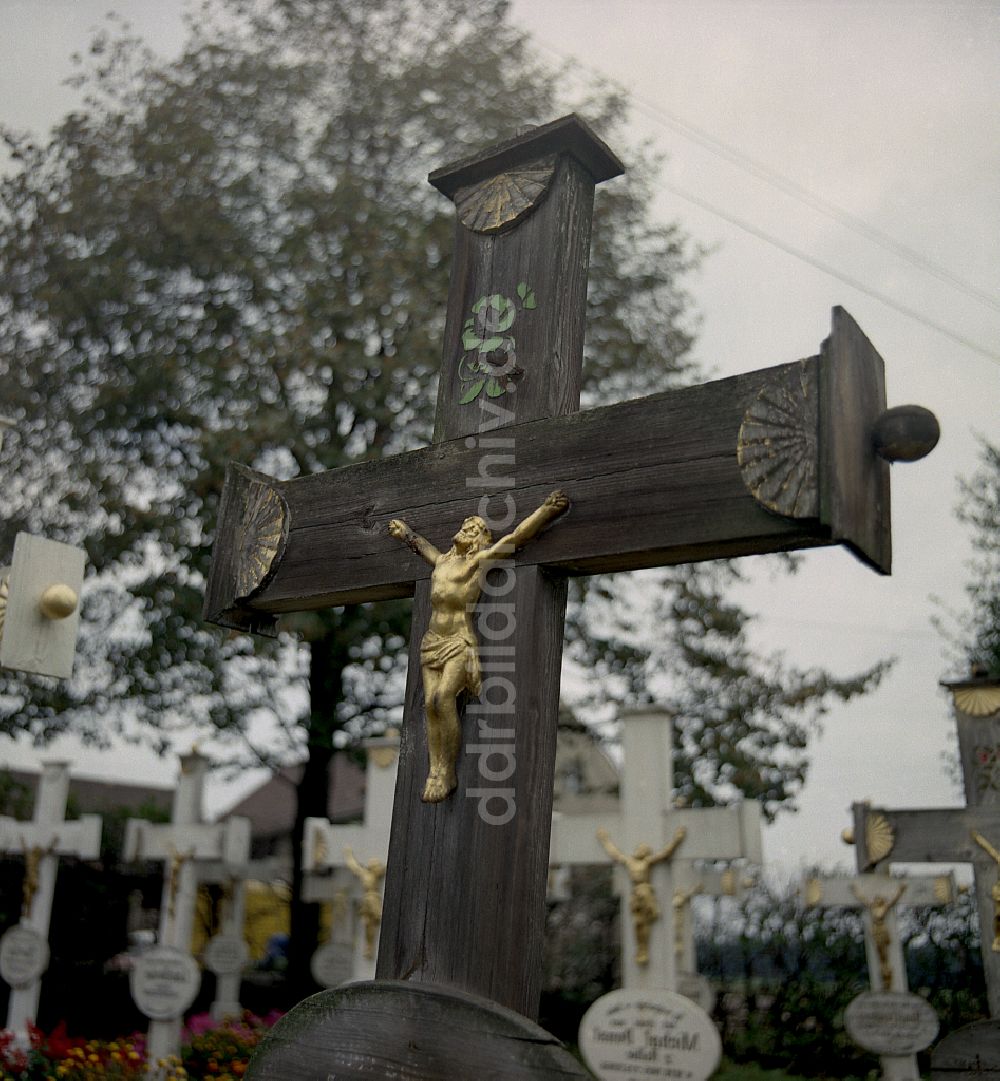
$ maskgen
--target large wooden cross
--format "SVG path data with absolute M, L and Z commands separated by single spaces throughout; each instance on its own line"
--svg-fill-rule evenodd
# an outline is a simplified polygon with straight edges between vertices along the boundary
M 889 482 L 887 458 L 913 454 L 898 435 L 916 415 L 886 412 L 882 360 L 851 318 L 839 308 L 820 354 L 776 368 L 578 413 L 594 186 L 623 172 L 619 159 L 578 119 L 571 115 L 432 173 L 429 181 L 454 202 L 458 215 L 433 444 L 424 449 L 284 482 L 231 465 L 222 495 L 205 608 L 207 619 L 237 629 L 268 632 L 282 613 L 415 594 L 409 671 L 378 967 L 379 977 L 460 988 L 532 1016 L 538 1007 L 566 576 L 842 543 L 884 574 L 890 566 Z M 420 803 L 427 774 L 419 645 L 431 613 L 428 565 L 387 532 L 397 517 L 440 546 L 470 514 L 480 514 L 495 532 L 521 520 L 556 487 L 568 495 L 572 508 L 494 575 L 476 613 L 484 678 L 481 697 L 466 704 L 457 791 L 439 804 Z
M 971 863 L 974 870 L 984 969 L 991 1017 L 1000 1019 L 1000 678 L 975 677 L 969 680 L 942 684 L 952 693 L 967 806 L 935 809 L 887 809 L 860 802 L 853 805 L 853 827 L 849 836 L 855 845 L 858 871 L 879 870 L 895 863 Z

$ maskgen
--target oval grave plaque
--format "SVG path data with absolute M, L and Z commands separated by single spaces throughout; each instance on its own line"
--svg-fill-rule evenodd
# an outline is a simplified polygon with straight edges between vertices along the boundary
M 249 958 L 249 951 L 242 937 L 236 934 L 221 933 L 212 938 L 203 950 L 203 961 L 206 968 L 217 976 L 235 975 L 241 972 Z
M 49 947 L 45 938 L 27 924 L 19 923 L 8 929 L 0 940 L 0 976 L 10 987 L 19 989 L 28 987 L 45 972 L 49 961 Z
M 580 1048 L 589 1067 L 603 1081 L 634 1081 L 638 1078 L 654 1081 L 705 1081 L 716 1069 L 721 1058 L 721 1040 L 708 1014 L 695 1003 L 681 995 L 664 990 L 644 991 L 620 989 L 601 997 L 588 1010 L 581 1023 L 579 1038 Z
M 337 987 L 351 980 L 353 973 L 353 947 L 350 943 L 328 942 L 315 951 L 311 960 L 311 972 L 317 983 L 324 987 L 331 988 Z
M 175 948 L 169 947 L 156 947 L 137 957 L 130 974 L 132 996 L 137 1006 L 144 1015 L 152 1020 L 171 1020 L 181 1016 L 192 1004 L 200 987 L 200 971 L 193 957 Z
M 937 1034 L 939 1025 L 937 1015 L 927 1001 L 915 994 L 904 992 L 867 991 L 857 996 L 845 1009 L 844 1024 L 849 1036 L 859 1046 L 874 1053 L 884 1055 L 907 1055 L 914 1054 L 930 1046 Z

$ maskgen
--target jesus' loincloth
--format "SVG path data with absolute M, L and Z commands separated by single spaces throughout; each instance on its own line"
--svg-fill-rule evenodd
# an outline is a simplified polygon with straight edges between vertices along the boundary
M 471 696 L 478 697 L 481 692 L 481 670 L 478 652 L 478 645 L 473 635 L 468 632 L 461 632 L 445 636 L 429 629 L 420 642 L 421 665 L 441 672 L 448 662 L 464 655 L 466 676 L 464 687 Z

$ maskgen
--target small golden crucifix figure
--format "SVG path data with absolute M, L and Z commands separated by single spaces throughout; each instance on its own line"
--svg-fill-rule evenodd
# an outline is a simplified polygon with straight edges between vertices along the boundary
M 889 913 L 896 905 L 907 888 L 906 883 L 901 884 L 893 897 L 889 898 L 879 895 L 869 898 L 862 893 L 856 883 L 852 883 L 851 888 L 857 899 L 869 912 L 871 918 L 873 939 L 878 959 L 882 990 L 887 991 L 892 990 L 893 973 L 889 952 L 891 937 L 885 921 Z
M 615 845 L 604 828 L 597 829 L 597 838 L 611 858 L 625 867 L 632 884 L 630 909 L 633 919 L 636 942 L 636 962 L 639 966 L 648 964 L 649 958 L 648 948 L 651 926 L 661 916 L 650 878 L 651 869 L 655 864 L 669 860 L 686 835 L 686 827 L 679 827 L 670 843 L 658 852 L 654 852 L 648 844 L 640 843 L 631 856 L 626 856 Z
M 364 891 L 360 913 L 364 923 L 365 933 L 364 957 L 370 960 L 374 958 L 376 938 L 382 917 L 382 900 L 380 883 L 385 874 L 386 866 L 380 859 L 374 857 L 368 860 L 367 865 L 363 865 L 356 859 L 350 846 L 345 846 L 344 851 L 346 865 L 360 881 Z
M 551 492 L 542 505 L 495 544 L 484 520 L 477 516 L 467 517 L 453 539 L 452 547 L 443 553 L 399 519 L 389 521 L 388 533 L 402 541 L 434 568 L 431 575 L 431 613 L 429 625 L 421 641 L 421 671 L 423 679 L 429 761 L 429 775 L 421 798 L 426 802 L 442 802 L 457 785 L 456 767 L 461 744 L 461 729 L 456 698 L 464 691 L 477 697 L 481 689 L 481 671 L 472 617 L 489 566 L 512 554 L 541 531 L 543 527 L 566 511 L 570 502 L 561 491 Z
M 58 839 L 54 838 L 47 848 L 37 845 L 30 847 L 22 836 L 22 848 L 25 864 L 22 892 L 22 919 L 30 920 L 34 899 L 39 887 L 39 874 L 41 859 L 53 853 L 58 843 Z
M 176 900 L 180 884 L 180 873 L 184 864 L 194 856 L 194 849 L 186 853 L 181 853 L 171 845 L 169 846 L 170 856 L 168 874 L 168 915 L 171 920 L 175 917 L 176 909 Z
M 994 903 L 994 936 L 991 948 L 993 952 L 1000 952 L 1000 852 L 981 834 L 973 830 L 971 835 L 976 844 L 984 850 L 998 865 L 998 876 L 991 889 L 991 896 Z

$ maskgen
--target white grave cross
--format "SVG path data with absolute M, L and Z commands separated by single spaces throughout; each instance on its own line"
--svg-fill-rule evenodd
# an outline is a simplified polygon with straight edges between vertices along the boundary
M 387 860 L 393 803 L 398 763 L 399 734 L 392 730 L 384 736 L 365 741 L 367 759 L 363 823 L 336 825 L 326 819 L 312 818 L 306 820 L 303 841 L 303 870 L 307 874 L 338 868 L 349 868 L 353 873 L 355 895 L 361 890 L 362 933 L 355 936 L 352 976 L 354 980 L 374 980 L 380 926 L 382 877 L 371 861 L 379 861 L 383 875 Z M 314 887 L 312 896 L 321 895 Z
M 657 709 L 631 711 L 622 715 L 624 762 L 618 813 L 558 814 L 553 816 L 550 856 L 550 864 L 589 865 L 607 863 L 608 857 L 597 835 L 603 829 L 626 857 L 632 855 L 640 845 L 647 845 L 655 856 L 681 838 L 673 854 L 674 859 L 716 861 L 742 858 L 755 863 L 761 860 L 760 807 L 750 800 L 731 807 L 675 809 L 672 805 L 672 726 L 669 715 Z M 649 866 L 649 882 L 659 917 L 651 923 L 647 963 L 638 963 L 635 919 L 623 916 L 623 987 L 635 989 L 673 989 L 676 985 L 675 946 L 672 903 L 674 891 L 670 860 L 664 859 Z M 626 870 L 620 864 L 616 869 L 616 890 L 623 899 L 633 898 L 633 885 Z
M 78 820 L 66 821 L 65 814 L 70 780 L 68 762 L 44 762 L 31 823 L 25 823 L 6 817 L 0 818 L 0 853 L 8 855 L 21 854 L 25 859 L 24 901 L 20 923 L 9 929 L 0 945 L 0 975 L 11 987 L 8 1009 L 7 1026 L 21 1042 L 27 1037 L 26 1023 L 37 1017 L 41 978 L 48 961 L 48 934 L 59 858 L 65 856 L 94 860 L 100 853 L 101 817 L 83 814 Z
M 931 876 L 895 877 L 884 874 L 872 874 L 853 876 L 812 876 L 803 884 L 803 899 L 806 907 L 843 907 L 863 910 L 866 953 L 872 991 L 906 993 L 908 989 L 903 949 L 898 930 L 897 912 L 899 907 L 924 907 L 945 905 L 952 902 L 957 894 L 951 873 Z M 881 1055 L 884 1081 L 919 1081 L 920 1075 L 915 1054 Z
M 221 823 L 209 824 L 202 822 L 202 802 L 208 759 L 195 750 L 181 757 L 181 773 L 174 794 L 171 824 L 156 824 L 140 819 L 127 820 L 124 848 L 125 859 L 161 861 L 165 866 L 157 948 L 139 956 L 132 973 L 132 993 L 140 1010 L 150 1018 L 149 1039 L 149 1060 L 152 1064 L 179 1051 L 182 1015 L 196 996 L 200 983 L 200 972 L 190 953 L 198 883 L 198 863 L 241 865 L 249 861 L 250 823 L 246 818 L 231 818 Z

